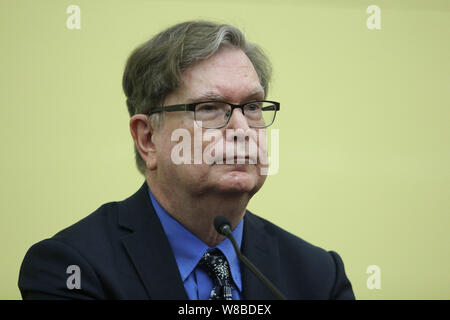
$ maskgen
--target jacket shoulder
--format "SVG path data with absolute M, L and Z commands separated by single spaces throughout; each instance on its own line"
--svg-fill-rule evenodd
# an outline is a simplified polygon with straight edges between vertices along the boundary
M 334 251 L 328 251 L 305 240 L 283 229 L 269 221 L 263 218 L 250 213 L 249 218 L 253 224 L 259 225 L 260 230 L 263 230 L 277 245 L 279 254 L 280 264 L 283 269 L 283 274 L 286 278 L 285 283 L 293 298 L 324 299 L 354 299 L 351 283 L 346 276 L 343 262 L 339 254 Z M 294 291 L 292 284 L 297 284 Z
M 110 202 L 102 205 L 86 217 L 56 233 L 52 238 L 53 239 L 74 244 L 79 243 L 89 244 L 94 240 L 98 246 L 98 241 L 107 236 L 111 231 L 111 227 L 115 227 L 117 225 L 119 202 Z
M 105 293 L 101 284 L 101 279 L 105 276 L 98 274 L 98 270 L 104 270 L 103 264 L 113 265 L 111 235 L 113 231 L 110 226 L 116 218 L 118 205 L 115 201 L 103 205 L 81 220 L 55 234 L 53 237 L 39 241 L 28 249 L 23 260 L 20 268 L 18 285 L 23 299 L 101 299 L 105 297 Z M 71 290 L 70 277 L 71 271 L 74 275 L 78 272 L 82 277 L 81 290 Z
M 264 228 L 264 232 L 276 239 L 280 246 L 286 246 L 290 249 L 296 249 L 307 254 L 311 254 L 315 255 L 324 256 L 328 255 L 327 251 L 320 247 L 315 245 L 292 233 L 259 216 L 249 212 L 249 219 L 260 227 Z

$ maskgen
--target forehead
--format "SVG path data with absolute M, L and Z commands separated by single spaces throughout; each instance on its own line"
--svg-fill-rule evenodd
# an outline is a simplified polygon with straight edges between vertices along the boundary
M 178 91 L 179 97 L 185 100 L 197 100 L 200 98 L 209 96 L 214 97 L 220 97 L 230 102 L 238 102 L 250 96 L 264 97 L 264 92 L 253 64 L 242 50 L 235 48 L 225 47 L 209 58 L 200 62 L 185 70 L 182 76 L 182 83 Z

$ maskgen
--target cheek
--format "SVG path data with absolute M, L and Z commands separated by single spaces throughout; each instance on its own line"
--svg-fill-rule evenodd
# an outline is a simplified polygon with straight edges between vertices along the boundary
M 181 119 L 175 116 L 170 119 L 166 119 L 167 122 L 165 123 L 164 127 L 159 130 L 156 134 L 155 142 L 158 155 L 158 158 L 165 161 L 171 160 L 172 153 L 178 150 L 187 150 L 191 151 L 193 143 L 193 138 L 192 121 Z
M 266 129 L 260 129 L 260 131 L 258 133 L 258 139 L 259 149 L 264 152 L 267 152 L 267 133 Z
M 203 161 L 204 145 L 202 137 L 203 135 L 202 128 L 195 126 L 190 119 L 174 123 L 169 127 L 165 128 L 160 133 L 157 140 L 157 155 L 158 165 L 169 175 L 175 174 L 200 178 L 207 174 L 209 166 Z
M 155 145 L 157 158 L 159 161 L 166 162 L 170 160 L 172 148 L 179 142 L 175 141 L 171 141 L 171 137 L 172 137 L 171 133 L 167 130 L 163 130 L 163 131 L 158 132 L 155 140 Z

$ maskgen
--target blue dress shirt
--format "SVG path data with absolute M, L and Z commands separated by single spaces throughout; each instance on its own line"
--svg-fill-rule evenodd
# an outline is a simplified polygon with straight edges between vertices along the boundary
M 162 207 L 154 197 L 150 189 L 148 189 L 153 206 L 160 221 L 173 251 L 177 264 L 187 295 L 190 300 L 208 300 L 211 291 L 213 287 L 213 281 L 202 268 L 196 267 L 199 261 L 207 250 L 212 249 L 173 218 Z M 216 246 L 225 256 L 230 266 L 231 274 L 234 284 L 232 291 L 233 300 L 241 300 L 242 285 L 240 263 L 230 240 L 227 238 Z M 243 218 L 232 232 L 240 249 L 241 246 L 243 229 Z

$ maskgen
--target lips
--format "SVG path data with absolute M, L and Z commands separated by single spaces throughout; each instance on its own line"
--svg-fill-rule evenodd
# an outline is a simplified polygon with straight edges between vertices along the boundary
M 248 156 L 242 157 L 235 156 L 233 157 L 224 157 L 223 160 L 223 164 L 257 164 L 257 158 L 255 157 L 251 157 L 247 155 Z

